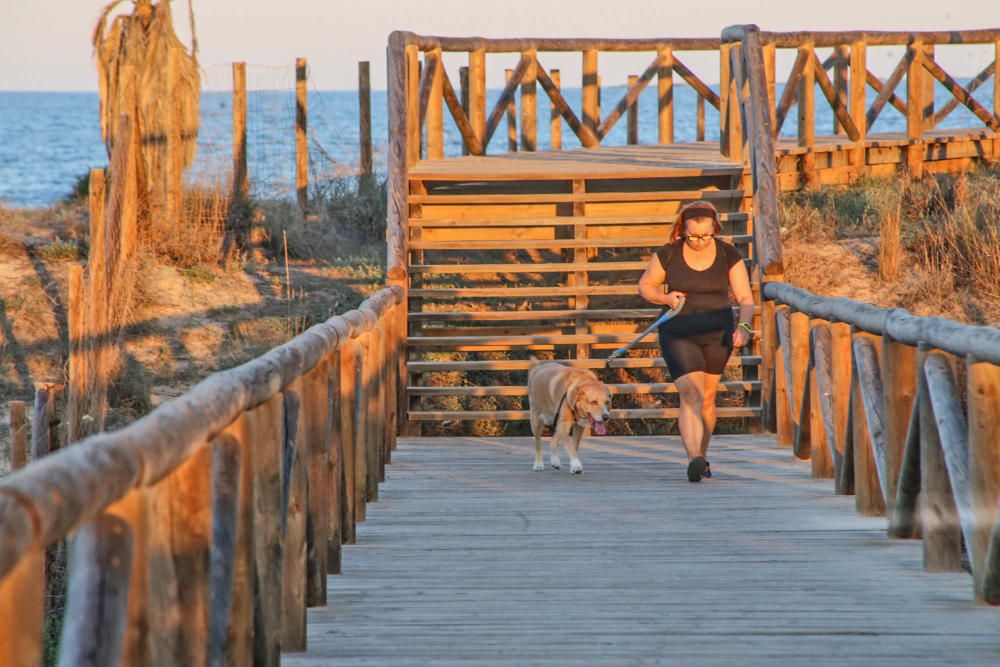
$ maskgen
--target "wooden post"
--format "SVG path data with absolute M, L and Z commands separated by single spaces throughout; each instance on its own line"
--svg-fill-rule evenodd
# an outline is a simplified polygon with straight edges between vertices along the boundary
M 720 81 L 719 85 L 720 97 L 719 115 L 720 131 L 720 152 L 723 156 L 731 157 L 729 152 L 732 143 L 729 134 L 731 130 L 730 123 L 732 116 L 729 110 L 729 106 L 732 102 L 731 70 L 730 51 L 731 45 L 723 42 L 720 46 Z
M 1000 117 L 1000 40 L 994 41 L 994 56 L 993 87 L 993 108 L 994 116 Z M 994 141 L 994 159 L 1000 158 L 1000 136 L 995 136 Z
M 761 421 L 766 430 L 773 433 L 777 432 L 776 406 L 774 401 L 776 393 L 775 384 L 776 352 L 778 348 L 777 333 L 775 327 L 775 302 L 761 298 L 761 311 L 759 321 L 761 333 L 760 350 L 762 361 L 760 372 L 761 388 Z M 784 446 L 790 444 L 786 442 Z
M 463 66 L 459 68 L 460 90 L 460 106 L 468 119 L 470 111 L 469 88 L 469 66 Z M 469 150 L 468 142 L 463 139 L 462 144 L 462 155 L 469 155 Z M 475 132 L 474 125 L 473 132 Z
M 225 561 L 225 568 L 231 571 L 232 589 L 223 655 L 228 656 L 230 665 L 250 664 L 254 652 L 255 584 L 256 537 L 254 528 L 255 504 L 259 501 L 254 497 L 256 473 L 255 469 L 264 462 L 255 461 L 254 450 L 257 435 L 251 430 L 253 423 L 248 412 L 243 412 L 217 440 L 213 458 L 213 511 L 216 517 L 223 513 L 233 462 L 230 457 L 229 446 L 222 438 L 232 437 L 238 447 L 239 480 L 236 522 L 235 555 Z M 213 521 L 213 550 L 222 549 L 220 539 L 227 528 Z M 220 614 L 213 614 L 212 619 L 221 622 Z M 213 581 L 224 582 L 220 575 L 213 577 Z M 218 525 L 219 539 L 215 536 Z M 218 586 L 213 586 L 213 590 L 220 590 Z
M 164 597 L 161 588 L 169 588 L 169 583 L 158 581 L 157 569 L 151 566 L 151 598 L 164 600 L 164 604 L 177 604 L 176 609 L 165 609 L 164 620 L 179 610 L 184 621 L 177 626 L 173 639 L 173 650 L 177 660 L 184 664 L 192 664 L 204 660 L 208 650 L 210 573 L 210 562 L 212 535 L 211 492 L 211 449 L 205 445 L 188 458 L 166 479 L 152 489 L 154 496 L 154 520 L 150 522 L 153 530 L 167 539 L 173 562 L 163 570 L 172 570 L 176 588 L 176 599 L 171 595 Z
M 11 667 L 37 667 L 42 664 L 42 640 L 45 587 L 44 564 L 44 549 L 36 546 L 24 554 L 13 570 L 0 581 L 0 619 L 17 619 L 16 623 L 0 623 L 0 664 Z M 5 510 L 4 504 L 13 502 L 0 496 L 0 510 Z
M 660 144 L 669 144 L 674 142 L 674 115 L 673 92 L 673 52 L 671 47 L 664 47 L 658 51 L 659 67 L 657 72 L 658 92 L 658 140 Z
M 344 490 L 346 501 L 342 507 L 342 526 L 344 543 L 352 545 L 355 541 L 355 484 L 355 434 L 356 364 L 355 340 L 349 338 L 341 342 L 339 350 L 339 395 L 338 399 L 340 434 L 343 450 L 342 467 L 344 474 Z
M 811 450 L 810 421 L 803 418 L 803 414 L 808 415 L 811 402 L 809 394 L 806 390 L 807 378 L 809 374 L 810 342 L 809 316 L 804 313 L 792 310 L 790 318 L 792 393 L 792 404 L 793 445 L 799 452 L 798 456 L 805 458 Z M 813 405 L 814 411 L 818 413 L 818 406 Z
M 829 364 L 830 349 L 820 344 L 821 330 L 828 334 L 828 326 L 825 320 L 814 318 L 810 320 L 810 342 L 812 363 L 809 369 L 808 391 L 810 409 L 808 413 L 811 451 L 811 463 L 812 477 L 816 479 L 835 479 L 836 470 L 831 448 L 835 447 L 835 442 L 830 442 L 826 421 L 831 417 L 830 410 L 832 399 L 825 400 L 823 388 L 832 385 L 832 370 Z M 830 337 L 827 335 L 822 338 L 828 342 Z M 801 420 L 805 421 L 805 415 L 800 415 Z M 829 403 L 824 411 L 824 403 Z
M 597 129 L 600 124 L 598 68 L 598 50 L 591 49 L 583 51 L 582 71 L 582 122 L 596 134 Z
M 791 377 L 791 352 L 789 348 L 791 343 L 790 330 L 790 315 L 788 306 L 782 305 L 775 308 L 774 312 L 775 350 L 774 370 L 775 380 L 775 406 L 774 410 L 777 433 L 778 446 L 792 447 L 794 433 L 792 412 L 790 408 L 791 396 L 793 389 L 792 383 L 787 380 Z
M 768 109 L 770 114 L 771 128 L 776 128 L 776 45 L 772 42 L 763 45 L 762 49 L 765 72 L 765 76 L 768 99 Z
M 634 103 L 629 106 L 627 113 L 627 144 L 634 145 L 638 143 L 638 98 Z M 627 80 L 628 89 L 632 89 L 636 84 L 638 80 L 638 75 L 628 75 Z
M 705 141 L 705 98 L 696 93 L 696 141 Z
M 437 48 L 426 53 L 425 60 L 425 66 L 434 66 L 426 113 L 427 159 L 442 159 L 444 155 L 443 134 L 443 64 L 441 48 Z
M 268 400 L 247 413 L 247 427 L 252 439 L 253 472 L 254 534 L 254 629 L 253 634 L 254 664 L 277 665 L 280 659 L 282 623 L 282 598 L 283 545 L 281 521 L 283 498 L 283 463 L 284 401 L 282 393 L 276 393 Z
M 812 189 L 818 187 L 819 183 L 815 168 L 815 154 L 813 150 L 815 146 L 815 92 L 814 45 L 810 42 L 799 47 L 799 58 L 805 58 L 798 94 L 798 145 L 809 149 L 800 157 L 801 163 L 801 181 L 806 188 Z
M 919 498 L 923 543 L 924 569 L 928 571 L 958 571 L 962 568 L 960 548 L 961 534 L 940 436 L 927 381 L 920 384 L 920 452 L 921 490 Z M 920 343 L 916 368 L 923 374 L 925 361 L 933 354 L 929 346 Z
M 550 99 L 550 149 L 559 151 L 562 147 L 562 116 L 555 104 Z M 561 90 L 561 75 L 559 69 L 554 69 L 549 72 L 549 77 L 557 91 Z
M 516 152 L 518 144 L 517 139 L 517 125 L 515 104 L 512 98 L 508 104 L 506 112 L 507 124 L 508 152 Z M 513 73 L 513 69 L 505 69 L 505 82 L 509 83 Z
M 537 151 L 537 98 L 536 94 L 537 88 L 536 82 L 537 72 L 536 52 L 532 50 L 522 53 L 522 57 L 530 58 L 531 62 L 522 78 L 521 85 L 520 107 L 521 133 L 521 149 L 528 151 Z
M 309 164 L 307 131 L 308 121 L 307 64 L 306 58 L 297 58 L 295 66 L 296 78 L 296 105 L 295 128 L 296 163 L 296 192 L 299 206 L 304 215 L 308 213 L 308 198 Z M 364 159 L 364 134 L 363 129 L 361 133 L 362 149 L 362 163 Z M 364 122 L 364 106 L 361 110 L 362 126 Z
M 235 207 L 247 200 L 249 193 L 249 187 L 247 167 L 247 107 L 246 66 L 244 62 L 233 63 L 233 118 L 232 122 L 233 144 L 233 197 Z
M 360 174 L 362 187 L 371 188 L 373 175 L 372 156 L 371 106 L 371 90 L 370 83 L 369 62 L 362 61 L 358 63 L 359 87 L 359 126 L 360 148 Z
M 57 447 L 51 440 L 51 433 L 50 424 L 54 414 L 54 393 L 51 389 L 51 385 L 43 385 L 35 388 L 35 396 L 32 421 L 31 456 L 31 460 L 37 460 L 47 455 Z
M 935 78 L 926 71 L 921 71 L 921 76 L 923 83 L 922 97 L 923 131 L 929 131 L 934 129 L 935 106 L 934 101 Z M 935 44 L 924 44 L 923 49 L 923 58 L 933 63 L 935 56 Z
M 854 358 L 851 395 L 853 420 L 853 450 L 856 512 L 863 516 L 885 516 L 886 505 L 881 486 L 873 448 L 875 444 L 869 434 L 871 430 L 880 439 L 884 450 L 884 417 L 882 413 L 882 396 L 884 392 L 878 358 L 880 337 L 859 330 L 855 328 L 853 332 Z M 873 401 L 873 415 L 869 416 L 863 395 L 863 383 L 871 388 L 876 395 L 872 397 Z M 861 355 L 857 351 L 859 345 L 866 345 L 871 354 Z
M 87 387 L 87 353 L 89 336 L 87 332 L 86 301 L 83 267 L 75 263 L 70 269 L 68 301 L 69 357 L 66 420 L 67 424 L 66 435 L 67 444 L 80 440 L 83 435 L 82 419 L 84 414 L 84 404 Z
M 332 427 L 328 409 L 329 371 L 325 358 L 302 378 L 302 393 L 305 443 L 301 450 L 304 454 L 308 477 L 308 525 L 312 529 L 307 531 L 307 577 L 306 606 L 325 606 L 327 599 L 326 576 L 328 572 L 328 534 L 330 523 L 329 510 L 330 474 L 329 431 Z
M 124 648 L 132 555 L 132 535 L 127 523 L 119 517 L 102 514 L 81 527 L 74 536 L 70 553 L 68 590 L 64 625 L 59 648 L 59 663 L 63 665 L 115 665 L 120 664 Z M 194 620 L 185 614 L 182 627 Z M 203 659 L 203 653 L 195 661 Z
M 341 570 L 342 545 L 344 540 L 343 527 L 343 508 L 346 503 L 344 488 L 344 450 L 340 422 L 340 350 L 335 350 L 328 356 L 327 401 L 327 408 L 329 467 L 329 476 L 327 496 L 329 504 L 327 512 L 328 520 L 327 574 L 339 574 Z
M 882 352 L 881 357 L 885 404 L 884 405 L 886 454 L 889 496 L 887 500 L 890 512 L 894 505 L 910 415 L 916 393 L 917 379 L 916 348 L 895 341 L 886 333 L 882 338 Z
M 248 636 L 250 631 L 249 616 L 234 608 L 234 582 L 238 580 L 240 585 L 250 585 L 243 559 L 249 552 L 249 541 L 240 542 L 240 530 L 247 530 L 241 523 L 243 506 L 241 502 L 244 444 L 231 433 L 224 433 L 211 442 L 211 528 L 212 532 L 209 570 L 210 600 L 207 648 L 207 662 L 210 667 L 223 667 L 226 656 L 236 657 L 237 646 L 227 647 L 227 636 L 231 622 L 235 621 Z M 250 656 L 246 642 L 239 650 L 239 656 L 245 659 Z
M 369 388 L 366 383 L 369 360 L 367 352 L 369 333 L 365 332 L 356 339 L 357 343 L 354 347 L 355 363 L 354 394 L 349 405 L 354 414 L 354 440 L 353 444 L 354 454 L 354 519 L 356 523 L 366 521 L 366 514 L 368 462 L 366 446 L 368 435 L 368 401 L 370 397 Z
M 745 138 L 742 124 L 741 109 L 744 92 L 748 90 L 748 82 L 744 73 L 742 86 L 733 69 L 733 58 L 740 66 L 742 72 L 742 44 L 729 44 L 728 55 L 730 61 L 729 84 L 729 100 L 726 108 L 730 117 L 727 124 L 728 130 L 727 134 L 729 146 L 727 154 L 732 162 L 745 164 L 749 156 L 749 150 L 744 151 Z
M 973 544 L 967 546 L 973 562 L 977 564 L 987 563 L 991 532 L 999 521 L 997 501 L 1000 496 L 1000 449 L 996 446 L 1000 441 L 1000 366 L 980 361 L 970 355 L 967 359 L 967 393 L 969 424 L 969 463 L 974 522 Z M 986 567 L 981 567 L 974 573 L 977 600 L 994 604 L 1000 603 L 999 591 L 989 590 L 986 584 Z
M 487 114 L 486 105 L 486 82 L 485 51 L 481 49 L 476 49 L 469 52 L 469 119 L 485 155 L 486 151 L 485 140 Z
M 24 401 L 11 401 L 8 405 L 12 447 L 11 452 L 11 470 L 17 470 L 24 467 L 28 462 L 27 431 L 25 405 Z
M 283 466 L 283 493 L 285 498 L 283 519 L 281 585 L 282 609 L 281 636 L 280 646 L 282 651 L 304 651 L 306 647 L 307 549 L 307 516 L 309 504 L 308 476 L 306 454 L 306 421 L 302 379 L 301 375 L 287 386 L 283 393 L 285 418 L 283 450 L 284 459 Z
M 923 94 L 924 90 L 923 77 L 926 76 L 923 70 L 923 43 L 918 40 L 911 43 L 907 48 L 908 63 L 907 76 L 907 136 L 908 144 L 905 149 L 907 170 L 913 178 L 918 179 L 922 177 L 924 148 L 923 139 Z
M 389 122 L 391 131 L 393 127 L 403 135 L 397 136 L 390 131 L 389 140 L 400 144 L 405 150 L 405 165 L 410 168 L 422 159 L 422 130 L 423 120 L 420 114 L 420 68 L 419 51 L 416 45 L 402 45 L 403 39 L 399 33 L 393 33 L 390 38 L 388 72 Z M 395 53 L 393 49 L 402 51 L 402 63 L 399 53 Z M 395 169 L 401 169 L 401 164 Z
M 860 134 L 858 142 L 858 147 L 853 150 L 851 161 L 855 175 L 861 175 L 866 168 L 866 149 L 867 123 L 866 119 L 867 107 L 866 97 L 867 81 L 866 43 L 862 40 L 851 43 L 850 50 L 850 72 L 849 111 L 851 118 Z
M 848 67 L 850 59 L 850 48 L 845 45 L 839 45 L 834 48 L 833 55 L 834 59 L 832 83 L 836 97 L 844 109 L 848 108 Z M 833 113 L 832 131 L 834 135 L 843 136 L 847 134 L 846 130 L 839 121 L 836 114 Z
M 835 448 L 840 457 L 842 465 L 837 478 L 837 492 L 846 495 L 854 493 L 854 461 L 852 448 L 854 430 L 852 420 L 863 422 L 863 412 L 851 412 L 853 367 L 852 360 L 852 348 L 851 325 L 843 322 L 831 322 L 829 326 L 831 335 L 831 356 L 834 416 Z

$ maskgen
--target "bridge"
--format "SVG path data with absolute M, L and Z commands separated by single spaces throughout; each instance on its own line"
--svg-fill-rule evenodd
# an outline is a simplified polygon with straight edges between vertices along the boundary
M 97 434 L 0 481 L 0 664 L 38 665 L 41 653 L 45 549 L 72 539 L 68 607 L 60 647 L 63 664 L 259 664 L 535 662 L 825 662 L 880 661 L 993 663 L 1000 657 L 994 606 L 1000 602 L 1000 331 L 813 295 L 783 282 L 777 195 L 779 189 L 847 182 L 862 174 L 953 171 L 996 160 L 1000 99 L 990 113 L 970 93 L 998 72 L 994 63 L 964 88 L 933 60 L 937 43 L 999 43 L 1000 30 L 953 33 L 767 33 L 743 26 L 727 29 L 719 40 L 496 40 L 436 38 L 394 32 L 389 43 L 390 142 L 388 285 L 355 310 L 334 317 L 253 362 L 214 375 L 120 432 Z M 634 283 L 650 250 L 662 244 L 679 204 L 709 198 L 723 211 L 724 234 L 745 254 L 759 306 L 754 347 L 735 356 L 725 378 L 724 416 L 741 435 L 718 436 L 710 481 L 686 484 L 680 445 L 668 436 L 586 438 L 584 477 L 530 471 L 527 440 L 517 437 L 419 437 L 441 422 L 487 424 L 526 418 L 524 380 L 528 353 L 600 370 L 615 396 L 614 418 L 622 424 L 675 417 L 674 388 L 651 346 L 607 369 L 607 352 L 634 337 L 651 313 L 634 296 Z M 675 75 L 687 81 L 702 102 L 719 110 L 721 142 L 673 142 L 672 88 Z M 654 59 L 607 115 L 600 115 L 599 52 L 651 52 Z M 639 94 L 656 77 L 658 144 L 600 145 L 622 116 L 633 127 Z M 574 112 L 539 53 L 581 52 L 584 77 L 580 113 Z M 486 114 L 485 55 L 500 52 L 521 54 L 495 107 Z M 905 56 L 885 83 L 867 71 L 864 49 L 877 43 L 906 45 Z M 722 85 L 716 94 L 684 65 L 681 53 L 699 50 L 719 52 Z M 906 114 L 906 136 L 867 132 L 887 103 Z M 815 137 L 815 86 L 833 108 L 835 134 Z M 934 129 L 957 103 L 965 106 L 986 128 Z M 795 62 L 782 98 L 775 98 L 775 53 L 795 48 Z M 549 150 L 538 147 L 537 86 L 551 99 Z M 469 55 L 458 95 L 442 64 L 445 51 Z M 506 118 L 515 153 L 485 156 L 485 146 Z M 467 155 L 444 156 L 444 107 L 448 109 Z M 935 110 L 927 95 L 935 80 L 952 93 L 956 103 Z M 800 133 L 796 142 L 774 139 L 795 105 Z M 562 148 L 562 122 L 582 148 Z M 905 76 L 907 100 L 894 93 Z M 834 47 L 825 63 L 815 49 Z M 868 107 L 866 86 L 879 93 Z

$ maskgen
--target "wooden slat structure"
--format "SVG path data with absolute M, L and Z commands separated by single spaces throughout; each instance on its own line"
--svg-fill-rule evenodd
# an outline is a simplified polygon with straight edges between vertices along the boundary
M 854 516 L 851 497 L 831 496 L 828 482 L 809 479 L 809 463 L 792 459 L 767 436 L 721 436 L 712 441 L 711 460 L 716 476 L 697 485 L 686 482 L 684 450 L 677 438 L 587 437 L 580 452 L 586 472 L 579 478 L 562 471 L 533 472 L 531 438 L 400 438 L 390 479 L 358 535 L 366 547 L 346 551 L 343 576 L 330 579 L 331 606 L 309 610 L 308 651 L 282 656 L 285 666 L 443 664 L 611 664 L 728 665 L 993 664 L 998 656 L 997 610 L 971 604 L 967 573 L 920 574 L 922 552 L 918 542 L 887 539 L 883 519 Z
M 410 422 L 430 421 L 442 414 L 477 419 L 493 410 L 495 420 L 524 416 L 523 394 L 468 394 L 463 386 L 524 386 L 527 357 L 533 354 L 601 370 L 599 360 L 644 327 L 651 312 L 636 294 L 636 281 L 651 253 L 666 241 L 678 207 L 696 198 L 712 201 L 723 213 L 724 235 L 744 253 L 755 284 L 782 280 L 776 191 L 850 182 L 862 175 L 955 171 L 1000 158 L 1000 118 L 971 95 L 998 70 L 991 65 L 964 88 L 933 60 L 933 44 L 997 44 L 1000 30 L 947 33 L 764 33 L 754 30 L 746 44 L 735 32 L 716 39 L 605 40 L 444 38 L 397 32 L 390 37 L 390 170 L 389 277 L 408 292 L 407 406 Z M 750 382 L 751 391 L 725 396 L 726 407 L 743 408 L 770 427 L 776 421 L 770 409 L 774 360 L 766 355 L 761 367 L 736 363 L 725 379 Z M 674 78 L 689 85 L 698 96 L 699 133 L 703 133 L 705 106 L 719 111 L 720 141 L 675 142 Z M 600 52 L 649 53 L 647 70 L 629 78 L 621 100 L 601 111 Z M 566 79 L 545 66 L 548 53 L 577 52 L 582 56 L 581 107 L 572 109 L 556 82 Z M 657 78 L 657 143 L 639 143 L 636 131 L 639 95 Z M 485 83 L 488 54 L 518 54 L 494 109 L 487 109 Z M 689 52 L 718 52 L 723 83 L 718 94 L 683 63 Z M 624 367 L 599 372 L 607 383 L 670 387 L 669 378 L 656 368 L 640 372 Z M 886 81 L 867 68 L 867 47 L 905 45 L 905 55 Z M 669 391 L 659 395 L 625 393 L 614 398 L 620 411 L 673 407 Z M 775 341 L 772 306 L 762 303 L 755 327 L 761 336 L 738 358 L 760 354 L 760 344 Z M 936 81 L 953 94 L 953 103 L 925 114 L 909 113 Z M 775 97 L 775 53 L 784 48 L 798 52 L 781 99 Z M 870 129 L 888 105 L 907 117 L 905 132 L 874 135 Z M 549 97 L 552 145 L 541 146 L 537 136 L 537 95 Z M 942 130 L 936 127 L 958 105 L 968 108 L 981 127 Z M 447 154 L 440 113 L 447 107 L 461 138 L 461 154 Z M 490 142 L 505 115 L 510 119 L 510 151 L 491 154 Z M 466 79 L 446 73 L 441 53 L 468 54 Z M 624 116 L 629 119 L 628 145 L 606 145 L 613 127 Z M 835 121 L 829 131 L 816 127 L 816 106 L 829 105 Z M 796 113 L 798 139 L 777 138 L 782 124 Z M 581 147 L 563 149 L 562 122 Z M 881 93 L 869 108 L 864 97 L 868 86 Z M 462 106 L 449 82 L 463 79 Z M 637 354 L 656 354 L 655 340 Z

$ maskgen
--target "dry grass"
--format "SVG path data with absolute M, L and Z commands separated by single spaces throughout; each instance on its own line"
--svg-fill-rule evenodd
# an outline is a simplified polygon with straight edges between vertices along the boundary
M 981 169 L 962 176 L 939 175 L 916 181 L 906 179 L 864 180 L 851 187 L 783 194 L 781 208 L 787 279 L 794 284 L 828 296 L 846 296 L 885 307 L 903 307 L 918 315 L 939 315 L 974 324 L 1000 325 L 1000 171 Z

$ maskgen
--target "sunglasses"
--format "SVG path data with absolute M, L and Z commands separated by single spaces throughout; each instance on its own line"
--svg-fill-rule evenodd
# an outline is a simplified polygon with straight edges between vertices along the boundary
M 692 241 L 701 241 L 710 239 L 714 238 L 715 234 L 694 235 L 688 234 L 683 237 L 687 240 Z

